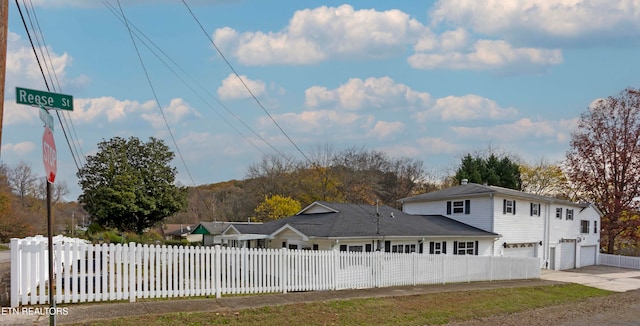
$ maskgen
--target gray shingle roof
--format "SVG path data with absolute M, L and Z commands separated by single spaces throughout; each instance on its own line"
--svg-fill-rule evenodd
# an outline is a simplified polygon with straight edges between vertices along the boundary
M 367 204 L 354 204 L 315 202 L 334 209 L 338 212 L 333 212 L 309 214 L 304 213 L 265 223 L 261 225 L 233 225 L 241 234 L 270 234 L 288 224 L 290 226 L 310 237 L 335 238 L 354 237 L 399 236 L 463 236 L 486 237 L 497 237 L 497 234 L 485 231 L 440 215 L 411 215 L 387 206 L 380 206 L 377 210 L 380 217 L 378 222 L 375 206 Z
M 472 183 L 468 183 L 440 190 L 401 199 L 399 201 L 403 203 L 435 201 L 447 199 L 467 198 L 471 197 L 486 196 L 493 194 L 498 194 L 509 197 L 524 198 L 532 201 L 553 203 L 585 207 L 590 204 L 584 203 L 575 203 L 565 200 L 559 199 L 552 197 L 528 193 L 522 191 L 495 186 L 489 186 Z

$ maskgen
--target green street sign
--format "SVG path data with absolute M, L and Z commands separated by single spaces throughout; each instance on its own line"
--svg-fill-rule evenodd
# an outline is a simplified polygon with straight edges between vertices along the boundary
M 41 106 L 49 108 L 67 110 L 73 111 L 73 97 L 69 95 L 48 92 L 16 87 L 16 100 L 17 104 L 23 104 L 35 106 Z

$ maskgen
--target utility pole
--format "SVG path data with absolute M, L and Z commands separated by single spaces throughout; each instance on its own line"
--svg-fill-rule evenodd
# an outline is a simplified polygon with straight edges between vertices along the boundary
M 8 0 L 0 0 L 0 59 L 0 148 L 2 143 L 2 133 L 4 108 L 4 104 L 5 92 L 4 93 L 5 85 L 6 62 L 7 46 L 8 22 Z M 1 151 L 0 153 L 0 159 L 1 157 Z

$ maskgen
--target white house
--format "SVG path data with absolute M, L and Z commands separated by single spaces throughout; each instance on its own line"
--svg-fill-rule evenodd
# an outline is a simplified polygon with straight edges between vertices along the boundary
M 419 216 L 411 215 L 390 207 L 365 204 L 355 204 L 320 202 L 314 202 L 293 216 L 261 224 L 231 224 L 222 233 L 221 239 L 228 241 L 229 245 L 244 247 L 279 248 L 316 250 L 357 251 L 369 252 L 378 250 L 387 252 L 474 255 L 491 255 L 498 234 L 447 218 L 439 214 Z
M 599 252 L 600 226 L 601 212 L 589 203 L 576 203 L 551 197 L 532 194 L 505 188 L 464 182 L 460 185 L 441 190 L 401 199 L 404 213 L 416 215 L 441 214 L 451 219 L 500 235 L 490 249 L 491 255 L 541 257 L 542 267 L 555 270 L 576 268 L 596 264 Z

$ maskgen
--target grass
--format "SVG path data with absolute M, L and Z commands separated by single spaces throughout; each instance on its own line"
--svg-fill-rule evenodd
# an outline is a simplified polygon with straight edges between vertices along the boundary
M 10 250 L 10 248 L 8 244 L 0 244 L 0 251 L 3 251 Z
M 274 306 L 229 312 L 174 313 L 121 318 L 97 322 L 93 325 L 134 325 L 138 326 L 157 325 L 319 325 L 439 325 L 451 322 L 511 313 L 549 306 L 581 301 L 593 297 L 609 295 L 611 292 L 575 284 L 454 292 L 384 298 L 331 301 Z

